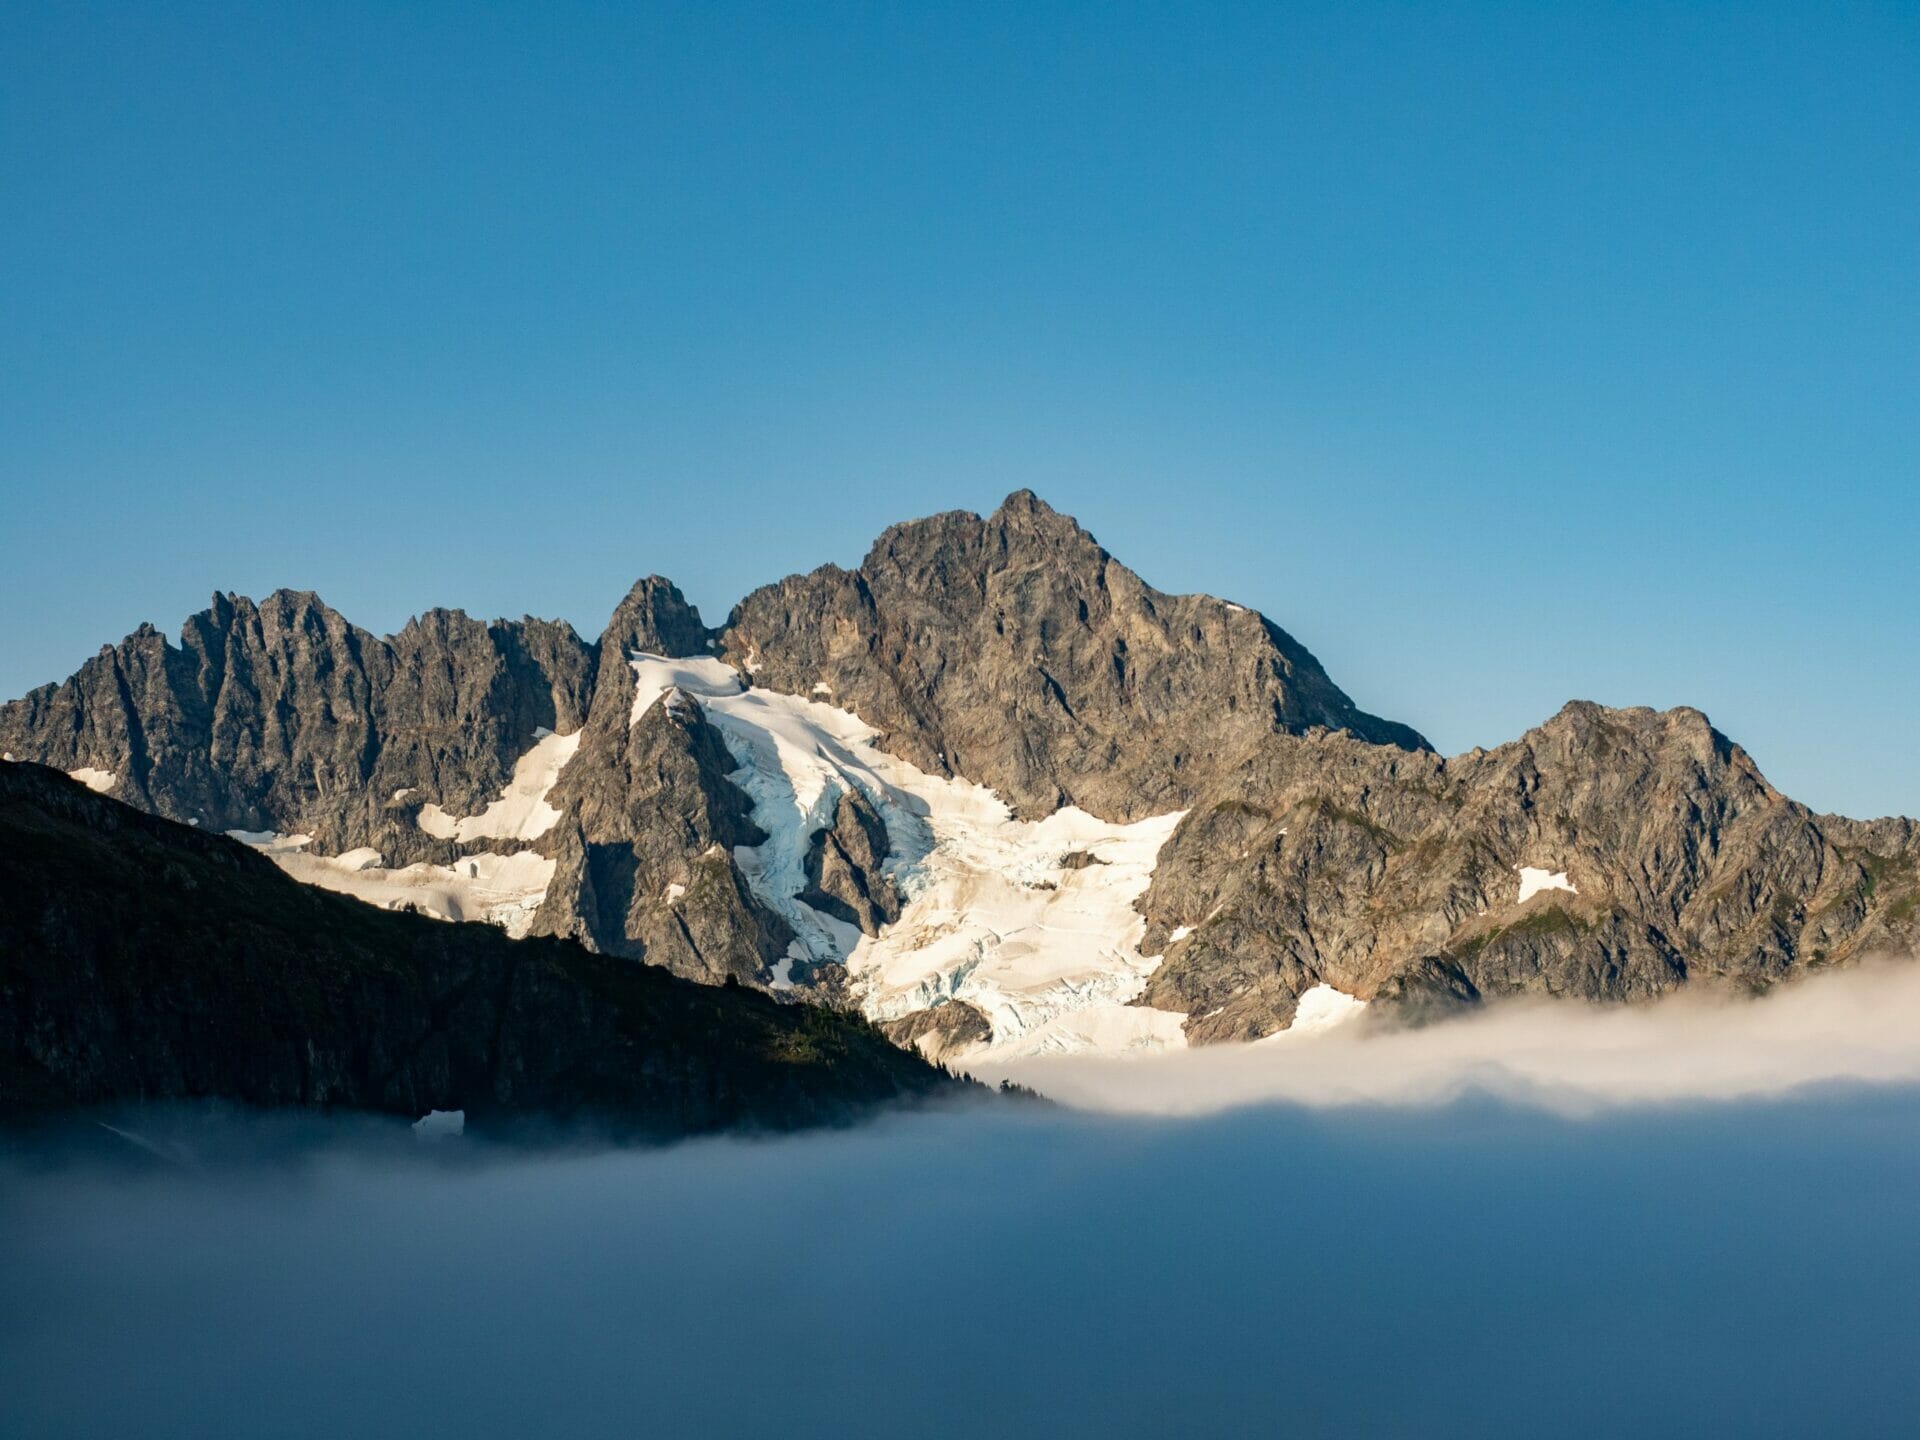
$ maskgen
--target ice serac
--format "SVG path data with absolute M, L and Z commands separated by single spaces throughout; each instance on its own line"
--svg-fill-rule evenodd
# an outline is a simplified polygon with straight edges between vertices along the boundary
M 1164 595 L 1115 560 L 1078 524 L 1022 490 L 987 518 L 959 511 L 895 526 L 881 536 L 857 571 L 828 566 L 756 591 L 738 606 L 723 629 L 724 654 L 761 686 L 807 696 L 821 687 L 879 731 L 879 744 L 930 774 L 965 776 L 997 791 L 1021 817 L 1038 818 L 1069 804 L 1110 819 L 1131 821 L 1183 808 L 1269 736 L 1332 727 L 1393 748 L 1424 749 L 1417 732 L 1359 711 L 1303 646 L 1262 616 L 1205 595 Z

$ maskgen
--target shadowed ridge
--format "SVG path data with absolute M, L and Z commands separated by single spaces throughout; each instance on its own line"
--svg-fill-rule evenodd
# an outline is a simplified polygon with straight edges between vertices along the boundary
M 494 928 L 393 913 L 296 883 L 247 847 L 122 806 L 39 766 L 0 763 L 0 868 L 8 877 L 7 903 L 0 907 L 0 1115 L 126 1100 L 221 1098 L 254 1105 L 349 1107 L 413 1117 L 434 1109 L 462 1109 L 481 1130 L 543 1118 L 658 1139 L 722 1128 L 785 1128 L 850 1120 L 880 1105 L 961 1088 L 853 1016 L 778 1002 L 738 986 L 698 986 L 654 968 L 591 955 L 566 940 L 513 941 Z

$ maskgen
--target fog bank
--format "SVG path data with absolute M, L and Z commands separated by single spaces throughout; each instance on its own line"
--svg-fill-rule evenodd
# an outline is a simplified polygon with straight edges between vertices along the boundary
M 1012 1061 L 980 1072 L 983 1079 L 1013 1078 L 1076 1108 L 1155 1114 L 1196 1114 L 1267 1102 L 1316 1107 L 1355 1105 L 1434 1105 L 1479 1092 L 1564 1114 L 1590 1114 L 1607 1108 L 1770 1097 L 1825 1083 L 1920 1083 L 1920 964 L 1901 959 L 1818 975 L 1748 999 L 1690 991 L 1651 1005 L 1598 1007 L 1577 1002 L 1506 1002 L 1425 1028 L 1395 1030 L 1367 1018 L 1313 1035 L 1282 1035 L 1250 1045 L 1218 1046 L 1124 1058 L 1054 1056 Z

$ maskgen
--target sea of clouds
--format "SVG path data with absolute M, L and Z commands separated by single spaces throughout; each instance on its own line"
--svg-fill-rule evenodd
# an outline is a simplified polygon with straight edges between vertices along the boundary
M 1912 1346 L 1920 1310 L 1919 973 L 1891 968 L 1829 977 L 1749 1002 L 1687 1000 L 1638 1011 L 1517 1007 L 1442 1026 L 1119 1066 L 1067 1059 L 1035 1073 L 1080 1108 L 997 1103 L 890 1116 L 852 1131 L 633 1150 L 494 1147 L 475 1135 L 425 1142 L 403 1125 L 150 1108 L 113 1117 L 116 1128 L 0 1147 L 0 1434 L 28 1436 L 1049 1436 L 1910 1436 L 1920 1397 Z

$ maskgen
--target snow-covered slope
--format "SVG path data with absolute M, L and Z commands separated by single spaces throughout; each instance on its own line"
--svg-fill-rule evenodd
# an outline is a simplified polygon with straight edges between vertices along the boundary
M 434 803 L 422 807 L 417 820 L 421 828 L 433 836 L 465 843 L 484 838 L 532 840 L 546 833 L 559 819 L 561 814 L 546 801 L 565 766 L 576 752 L 581 738 L 579 731 L 564 736 L 543 730 L 536 733 L 536 744 L 517 762 L 508 789 L 479 816 L 455 819 Z
M 776 984 L 790 984 L 793 964 L 842 962 L 867 1015 L 891 1020 L 949 1000 L 966 1001 L 985 1014 L 993 1030 L 987 1055 L 1158 1048 L 1183 1045 L 1182 1015 L 1128 1005 L 1160 959 L 1138 953 L 1144 925 L 1133 904 L 1149 883 L 1156 854 L 1181 818 L 1179 811 L 1123 826 L 1068 808 L 1037 822 L 1018 821 L 991 791 L 966 781 L 931 776 L 874 746 L 875 732 L 855 715 L 823 701 L 746 687 L 739 673 L 716 659 L 675 659 L 635 652 L 635 720 L 656 703 L 700 706 L 740 767 L 730 778 L 749 794 L 766 843 L 736 850 L 736 860 L 757 898 L 784 918 L 797 936 Z M 884 819 L 892 848 L 883 869 L 904 902 L 900 919 L 873 937 L 802 902 L 810 838 L 831 823 L 840 796 L 857 789 Z
M 1516 904 L 1524 904 L 1535 895 L 1552 890 L 1557 890 L 1578 894 L 1577 887 L 1564 871 L 1550 871 L 1544 868 L 1521 865 L 1518 869 L 1519 879 L 1519 890 Z
M 499 925 L 514 937 L 525 936 L 556 869 L 553 861 L 529 849 L 503 855 L 485 851 L 461 858 L 451 865 L 416 864 L 389 870 L 380 852 L 368 846 L 336 856 L 307 854 L 310 836 L 287 836 L 266 832 L 229 831 L 230 835 L 263 851 L 284 871 L 302 882 L 349 895 L 386 909 L 412 909 L 441 920 L 482 921 Z
M 386 909 L 410 908 L 439 919 L 496 923 L 516 938 L 526 934 L 554 876 L 556 862 L 529 847 L 502 854 L 485 848 L 460 856 L 451 865 L 417 864 L 389 870 L 380 851 L 366 846 L 333 857 L 309 853 L 310 836 L 235 830 L 228 834 L 263 851 L 294 879 L 353 896 Z M 560 773 L 579 747 L 580 732 L 563 736 L 540 730 L 532 747 L 518 760 L 507 789 L 477 817 L 452 817 L 433 804 L 422 807 L 416 821 L 428 834 L 464 845 L 490 839 L 532 841 L 550 830 L 561 814 L 547 802 Z M 393 798 L 402 799 L 412 790 L 403 786 Z

